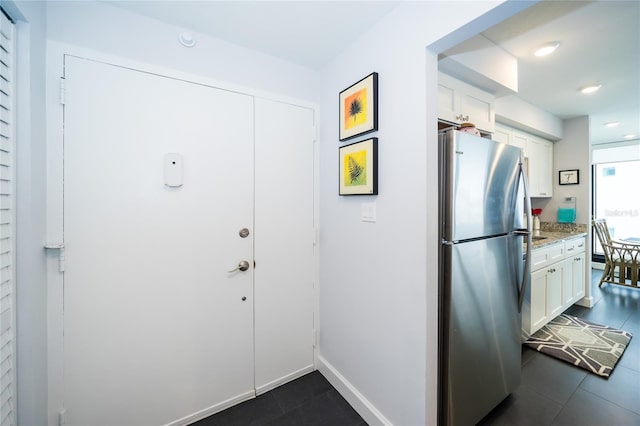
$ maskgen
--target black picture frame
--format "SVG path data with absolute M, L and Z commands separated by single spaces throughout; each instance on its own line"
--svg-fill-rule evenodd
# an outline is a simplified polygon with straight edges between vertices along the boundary
M 343 196 L 356 195 L 378 195 L 378 138 L 372 138 L 339 147 L 339 195 Z
M 345 89 L 339 93 L 339 141 L 345 141 L 378 130 L 378 72 L 372 72 L 372 73 Z
M 575 185 L 579 184 L 579 169 L 573 169 L 569 170 L 559 170 L 559 185 Z

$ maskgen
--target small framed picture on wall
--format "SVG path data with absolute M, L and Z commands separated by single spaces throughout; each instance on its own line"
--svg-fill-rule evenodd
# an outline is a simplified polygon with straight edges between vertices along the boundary
M 361 135 L 378 130 L 378 73 L 374 72 L 339 93 L 339 139 L 342 141 Z
M 572 185 L 579 184 L 579 169 L 574 169 L 572 170 L 563 170 L 559 171 L 559 185 Z

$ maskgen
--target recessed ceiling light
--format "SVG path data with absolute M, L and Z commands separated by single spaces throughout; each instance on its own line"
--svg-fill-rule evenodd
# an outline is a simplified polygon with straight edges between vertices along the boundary
M 551 42 L 544 45 L 537 49 L 534 53 L 535 56 L 539 57 L 546 56 L 552 53 L 560 46 L 560 42 Z
M 627 139 L 631 139 L 636 137 L 638 135 L 634 134 L 628 134 L 623 136 L 625 137 L 623 138 Z
M 617 121 L 611 121 L 613 122 L 608 122 L 604 124 L 606 127 L 610 128 L 618 126 L 621 123 Z
M 593 93 L 599 90 L 602 86 L 602 84 L 594 84 L 596 85 L 592 85 L 584 87 L 580 90 L 582 92 L 580 93 L 586 94 Z

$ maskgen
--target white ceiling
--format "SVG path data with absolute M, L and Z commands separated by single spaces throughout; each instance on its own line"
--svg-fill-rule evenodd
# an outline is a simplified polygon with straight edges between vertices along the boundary
M 484 36 L 517 58 L 519 71 L 519 86 L 517 96 L 563 119 L 589 115 L 591 143 L 613 142 L 623 140 L 623 135 L 634 134 L 640 139 L 640 2 L 636 1 L 543 1 L 484 32 Z M 531 54 L 538 46 L 551 41 L 561 41 L 561 47 L 552 55 L 542 58 L 537 58 Z M 603 85 L 598 92 L 588 95 L 580 93 L 579 88 L 596 83 Z M 603 123 L 619 121 L 620 125 L 613 128 L 606 128 Z
M 312 69 L 319 69 L 339 53 L 348 41 L 359 36 L 363 28 L 367 28 L 380 19 L 397 5 L 398 1 L 308 1 L 304 0 L 290 1 L 247 1 L 243 0 L 227 1 L 210 0 L 206 1 L 189 1 L 118 0 L 105 2 L 137 13 L 199 33 L 208 35 L 299 64 Z
M 640 134 L 640 1 L 543 1 L 486 31 L 482 34 L 519 59 L 519 97 L 563 119 L 586 115 L 591 117 L 591 143 L 621 141 L 624 134 Z M 215 37 L 314 69 L 319 69 L 338 54 L 346 44 L 397 6 L 398 1 L 108 1 L 113 5 L 199 33 Z M 553 40 L 563 43 L 555 55 L 541 59 L 530 56 L 534 47 Z M 603 84 L 601 91 L 589 96 L 580 94 L 578 88 L 591 83 Z M 618 127 L 610 129 L 602 125 L 610 121 L 621 121 Z

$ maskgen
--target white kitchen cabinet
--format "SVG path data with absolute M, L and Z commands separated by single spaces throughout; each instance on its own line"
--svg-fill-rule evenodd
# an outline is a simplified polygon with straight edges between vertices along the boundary
M 585 289 L 584 261 L 585 257 L 585 237 L 579 237 L 558 242 L 532 251 L 530 286 L 525 293 L 525 298 L 523 306 L 522 321 L 524 335 L 531 335 L 574 303 L 584 297 Z
M 573 271 L 574 257 L 569 257 L 562 262 L 562 275 L 562 285 L 563 287 L 562 292 L 562 296 L 563 304 L 572 304 L 574 300 L 573 289 Z
M 553 143 L 544 139 L 502 124 L 497 123 L 492 138 L 497 141 L 521 148 L 524 154 L 530 193 L 531 197 L 542 198 L 548 198 L 552 197 L 553 191 Z
M 494 141 L 506 144 L 511 144 L 511 131 L 497 124 L 496 124 L 492 138 Z
M 473 122 L 478 129 L 491 133 L 495 130 L 495 114 L 494 103 L 495 99 L 493 95 L 454 78 L 446 74 L 439 73 L 438 88 L 438 115 L 439 119 L 458 124 L 465 122 Z
M 503 143 L 521 148 L 523 152 L 523 155 L 526 159 L 528 156 L 528 149 L 527 138 L 521 134 L 506 126 L 505 126 L 496 123 L 494 132 L 492 135 L 492 139 L 498 142 Z
M 572 267 L 573 300 L 572 303 L 574 303 L 581 299 L 585 296 L 585 252 L 575 254 L 575 258 L 573 258 Z
M 564 262 L 558 262 L 551 265 L 546 271 L 546 292 L 547 296 L 546 301 L 546 307 L 547 317 L 550 319 L 554 318 L 562 313 L 564 309 L 563 298 L 563 278 Z
M 566 260 L 570 267 L 571 271 L 570 276 L 571 288 L 566 290 L 571 292 L 571 303 L 574 303 L 584 297 L 585 293 L 585 247 L 586 243 L 585 238 L 578 238 L 576 239 L 569 240 L 565 243 L 567 256 Z
M 528 146 L 528 165 L 530 193 L 531 197 L 537 197 L 550 198 L 553 194 L 553 146 L 552 142 L 536 137 L 532 137 L 527 140 Z
M 548 322 L 546 308 L 547 270 L 539 270 L 531 274 L 529 299 L 525 303 L 522 322 L 523 327 L 528 334 L 532 334 L 543 326 Z

